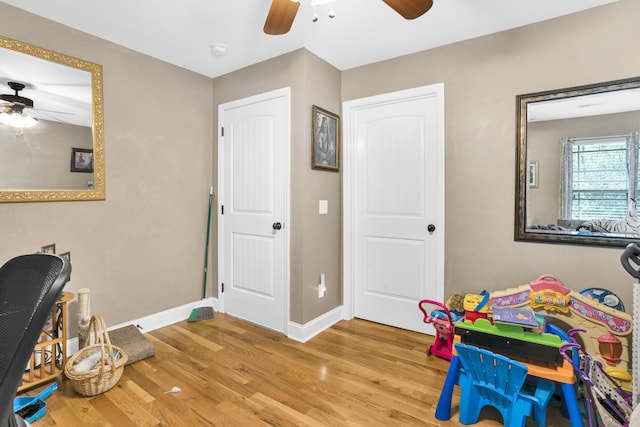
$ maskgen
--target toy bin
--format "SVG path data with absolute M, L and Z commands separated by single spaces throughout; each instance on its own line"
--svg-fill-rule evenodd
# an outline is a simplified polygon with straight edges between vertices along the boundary
M 467 294 L 464 299 L 465 320 L 469 320 L 473 322 L 478 318 L 482 318 L 486 319 L 488 316 L 488 294 L 485 295 Z

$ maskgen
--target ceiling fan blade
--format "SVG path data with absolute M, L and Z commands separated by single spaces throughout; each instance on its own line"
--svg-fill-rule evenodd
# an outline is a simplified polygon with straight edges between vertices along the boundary
M 54 110 L 42 109 L 38 108 L 29 109 L 36 113 L 51 113 L 58 114 L 71 115 L 75 115 L 75 113 L 71 112 L 67 112 Z
M 280 35 L 289 32 L 300 5 L 300 3 L 289 0 L 272 0 L 272 4 L 267 17 L 266 20 L 263 31 L 267 34 L 272 35 Z
M 385 3 L 406 19 L 409 20 L 415 19 L 421 16 L 429 10 L 433 5 L 433 0 L 383 0 Z

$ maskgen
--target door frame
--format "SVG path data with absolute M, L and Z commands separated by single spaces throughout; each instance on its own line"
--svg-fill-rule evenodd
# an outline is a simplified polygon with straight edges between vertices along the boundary
M 435 95 L 438 99 L 438 112 L 442 120 L 437 124 L 439 139 L 436 150 L 441 164 L 437 179 L 441 182 L 437 189 L 437 199 L 442 202 L 437 214 L 436 222 L 441 233 L 437 234 L 437 252 L 440 257 L 437 267 L 436 299 L 444 302 L 444 268 L 445 192 L 444 113 L 444 82 L 398 91 L 343 102 L 343 150 L 342 154 L 343 176 L 343 319 L 348 320 L 353 319 L 355 311 L 355 212 L 355 187 L 356 139 L 354 125 L 356 112 L 361 109 L 398 102 L 414 98 L 419 98 Z M 420 315 L 416 305 L 416 316 Z
M 284 99 L 284 125 L 285 130 L 283 155 L 285 167 L 284 176 L 284 221 L 285 226 L 279 232 L 284 233 L 284 281 L 284 299 L 283 303 L 284 317 L 283 333 L 287 336 L 290 317 L 290 218 L 290 189 L 291 163 L 290 159 L 291 143 L 291 90 L 289 86 L 279 89 L 243 98 L 218 105 L 218 136 L 217 140 L 218 148 L 217 178 L 218 182 L 217 189 L 218 193 L 217 202 L 218 262 L 218 295 L 219 311 L 225 314 L 224 297 L 224 292 L 221 291 L 224 278 L 224 215 L 220 214 L 224 202 L 224 196 L 223 192 L 224 184 L 224 145 L 222 131 L 224 124 L 224 111 L 281 97 Z

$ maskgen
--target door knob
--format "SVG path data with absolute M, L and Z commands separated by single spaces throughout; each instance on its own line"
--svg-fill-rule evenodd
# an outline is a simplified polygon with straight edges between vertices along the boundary
M 280 222 L 273 223 L 273 226 L 272 226 L 274 230 L 279 230 L 283 227 L 282 226 Z
M 435 225 L 433 224 L 429 224 L 427 228 L 427 229 L 429 233 L 433 233 L 436 229 Z

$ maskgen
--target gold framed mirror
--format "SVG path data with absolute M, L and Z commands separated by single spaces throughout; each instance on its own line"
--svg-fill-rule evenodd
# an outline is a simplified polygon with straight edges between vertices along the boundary
M 104 151 L 102 66 L 97 64 L 8 38 L 0 36 L 0 202 L 27 202 L 105 200 L 106 194 Z M 17 113 L 35 126 L 26 128 L 19 122 L 10 122 Z
M 640 125 L 640 77 L 520 95 L 516 97 L 517 124 L 516 157 L 515 241 L 622 247 L 640 240 L 640 227 L 637 210 L 640 169 L 639 165 Z

